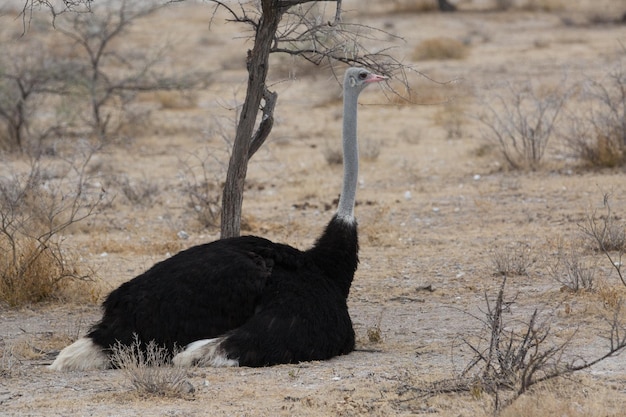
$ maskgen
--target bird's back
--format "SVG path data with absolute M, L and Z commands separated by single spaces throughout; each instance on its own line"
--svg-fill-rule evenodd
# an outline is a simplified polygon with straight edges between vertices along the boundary
M 124 344 L 130 344 L 136 334 L 144 343 L 152 340 L 172 350 L 175 346 L 181 347 L 198 339 L 215 337 L 241 325 L 254 314 L 259 299 L 274 268 L 276 258 L 287 264 L 297 262 L 300 252 L 296 250 L 288 250 L 265 239 L 254 237 L 241 237 L 232 239 L 225 239 L 187 249 L 155 265 L 144 273 L 125 283 L 109 294 L 103 304 L 104 314 L 101 322 L 93 327 L 89 335 L 99 346 L 110 347 L 118 341 Z

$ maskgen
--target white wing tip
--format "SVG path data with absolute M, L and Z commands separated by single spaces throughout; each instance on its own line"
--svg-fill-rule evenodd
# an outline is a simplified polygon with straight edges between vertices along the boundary
M 52 364 L 48 368 L 52 370 L 59 371 L 85 370 L 98 369 L 106 369 L 109 365 L 109 361 L 108 357 L 101 347 L 97 346 L 90 337 L 82 337 L 62 350 Z
M 228 367 L 239 366 L 238 360 L 228 358 L 225 352 L 221 349 L 220 345 L 224 338 L 215 338 L 213 339 L 204 339 L 193 342 L 188 345 L 185 350 L 177 354 L 172 361 L 175 366 L 184 367 L 199 366 Z

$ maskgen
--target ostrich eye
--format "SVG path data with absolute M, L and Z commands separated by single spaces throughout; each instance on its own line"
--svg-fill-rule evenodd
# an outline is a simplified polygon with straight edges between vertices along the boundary
M 358 76 L 360 80 L 364 80 L 366 79 L 368 74 L 365 72 L 360 72 Z

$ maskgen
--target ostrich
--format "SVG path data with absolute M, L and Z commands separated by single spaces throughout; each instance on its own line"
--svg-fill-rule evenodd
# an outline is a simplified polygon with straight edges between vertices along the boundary
M 355 337 L 347 306 L 347 299 L 358 261 L 357 224 L 354 215 L 355 196 L 358 176 L 357 101 L 359 94 L 367 85 L 387 78 L 353 66 L 345 72 L 343 90 L 344 99 L 343 138 L 344 168 L 343 186 L 336 213 L 312 248 L 303 251 L 254 236 L 227 238 L 189 248 L 159 263 L 111 292 L 103 303 L 103 317 L 86 335 L 62 350 L 50 367 L 54 370 L 75 370 L 102 369 L 112 366 L 110 354 L 116 344 L 129 346 L 138 341 L 140 348 L 145 350 L 150 340 L 166 348 L 175 366 L 245 366 L 256 367 L 325 359 L 354 351 Z M 174 356 L 179 349 L 186 346 L 184 350 Z

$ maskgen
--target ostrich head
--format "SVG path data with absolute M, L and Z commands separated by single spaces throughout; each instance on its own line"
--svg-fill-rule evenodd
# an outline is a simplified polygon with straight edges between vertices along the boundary
M 346 71 L 344 81 L 344 89 L 348 86 L 353 89 L 359 94 L 368 84 L 375 82 L 379 82 L 387 79 L 387 77 L 375 74 L 366 69 L 362 68 L 355 67 L 351 67 Z

